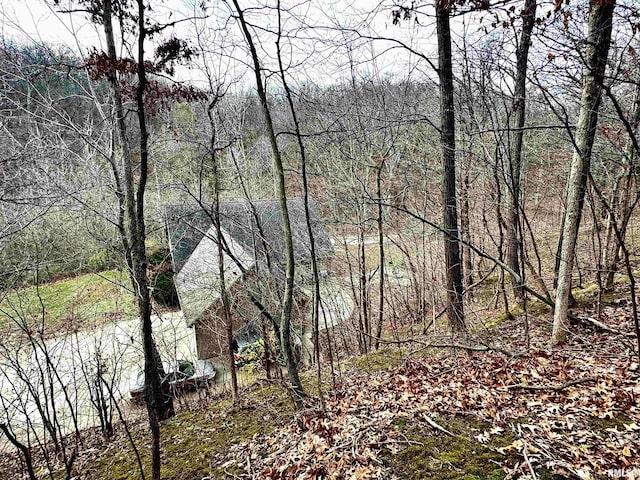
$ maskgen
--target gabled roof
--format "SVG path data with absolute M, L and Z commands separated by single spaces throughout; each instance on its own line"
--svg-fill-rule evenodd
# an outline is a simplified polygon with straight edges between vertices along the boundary
M 212 213 L 197 206 L 174 206 L 166 208 L 167 230 L 173 262 L 176 286 L 185 318 L 191 326 L 206 309 L 220 298 L 217 237 Z M 272 267 L 271 274 L 281 281 L 285 261 L 281 211 L 279 202 L 272 200 L 224 202 L 220 204 L 220 224 L 224 241 L 223 254 L 227 289 L 242 276 L 242 272 L 259 265 L 266 267 L 268 257 Z M 311 261 L 310 245 L 303 200 L 299 198 L 292 198 L 287 201 L 290 216 L 296 264 Z M 318 258 L 332 253 L 332 244 L 318 215 L 316 201 L 310 201 L 310 218 Z
M 220 203 L 220 227 L 249 255 L 257 262 L 263 265 L 267 265 L 267 256 L 273 265 L 281 266 L 285 264 L 284 249 L 284 240 L 281 211 L 279 201 L 275 200 L 260 200 L 256 201 L 230 201 Z M 198 206 L 182 206 L 168 206 L 166 211 L 168 234 L 175 272 L 180 271 L 213 224 L 213 208 L 205 210 Z M 294 253 L 296 264 L 310 261 L 310 244 L 305 215 L 303 199 L 295 197 L 287 200 L 291 224 L 294 247 Z M 319 217 L 315 200 L 310 199 L 310 217 L 317 256 L 322 257 L 332 253 L 332 244 Z

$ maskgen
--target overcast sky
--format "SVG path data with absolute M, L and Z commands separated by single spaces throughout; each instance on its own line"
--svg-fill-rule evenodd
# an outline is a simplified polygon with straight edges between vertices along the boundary
M 55 8 L 52 3 L 48 4 L 43 0 L 3 0 L 0 4 L 0 17 L 2 33 L 4 37 L 26 42 L 33 41 L 48 43 L 69 45 L 75 48 L 76 40 L 75 32 L 84 46 L 99 46 L 100 38 L 93 25 L 83 20 L 81 16 L 58 13 L 54 10 L 67 7 L 65 0 L 61 1 L 61 7 Z
M 354 40 L 356 31 L 365 36 L 386 37 L 400 41 L 436 62 L 436 45 L 432 11 L 428 9 L 419 18 L 419 25 L 410 20 L 393 26 L 389 6 L 396 2 L 380 0 L 281 0 L 283 6 L 294 5 L 293 10 L 282 14 L 283 29 L 296 39 L 282 42 L 286 64 L 291 65 L 290 74 L 292 82 L 311 82 L 322 84 L 346 81 L 354 70 L 358 76 L 382 75 L 421 80 L 435 78 L 434 72 L 427 62 L 392 41 L 358 42 L 347 45 L 347 38 Z M 3 37 L 28 43 L 64 44 L 76 51 L 85 54 L 93 48 L 102 50 L 102 35 L 83 13 L 66 14 L 59 11 L 72 8 L 70 0 L 61 0 L 61 5 L 55 6 L 52 0 L 0 0 L 0 31 Z M 211 51 L 207 59 L 214 72 L 228 81 L 232 79 L 245 88 L 252 83 L 247 77 L 247 57 L 246 46 L 234 21 L 228 22 L 228 13 L 221 2 L 206 2 L 218 9 L 205 20 L 187 21 L 165 32 L 165 37 L 174 34 Z M 275 46 L 277 19 L 274 8 L 254 10 L 247 14 L 248 20 L 256 26 L 254 32 L 265 68 L 275 68 Z M 467 42 L 478 42 L 492 36 L 509 35 L 508 31 L 495 31 L 485 35 L 481 33 L 477 14 L 457 17 L 452 22 L 454 44 L 462 45 L 463 31 Z M 170 14 L 172 20 L 202 15 L 201 11 L 194 10 L 193 0 L 170 0 L 162 2 L 154 2 L 154 18 L 167 18 Z M 178 71 L 179 79 L 201 82 L 204 77 L 199 68 L 189 70 L 181 67 Z M 242 0 L 241 4 L 244 8 L 264 3 L 275 5 L 276 0 Z M 123 50 L 121 56 L 132 56 Z M 153 42 L 147 50 L 153 52 Z
M 435 52 L 429 26 L 422 26 L 422 33 L 409 26 L 392 26 L 389 11 L 372 14 L 378 4 L 377 0 L 349 0 L 314 1 L 304 4 L 298 1 L 295 15 L 283 15 L 283 25 L 285 29 L 300 31 L 302 24 L 321 25 L 322 29 L 314 33 L 317 38 L 311 38 L 305 33 L 287 46 L 287 53 L 297 64 L 298 74 L 316 80 L 322 80 L 321 76 L 339 77 L 341 68 L 347 63 L 347 51 L 338 52 L 320 44 L 317 40 L 341 36 L 334 30 L 338 25 L 351 27 L 365 34 L 377 33 L 384 36 L 397 37 L 414 45 L 419 41 L 421 49 L 430 55 Z M 27 43 L 63 44 L 77 51 L 86 52 L 93 48 L 102 49 L 102 36 L 82 13 L 68 14 L 59 12 L 70 8 L 70 2 L 63 0 L 58 7 L 50 0 L 3 0 L 0 4 L 0 29 L 3 37 Z M 235 50 L 236 54 L 245 48 L 236 28 L 227 28 L 224 33 L 214 30 L 225 19 L 209 20 L 205 22 L 191 22 L 182 24 L 169 32 L 184 37 L 194 38 L 196 32 L 206 33 L 207 40 L 214 37 L 217 42 Z M 399 72 L 413 61 L 411 55 L 397 51 L 390 54 L 381 54 L 392 45 L 380 43 L 374 47 L 368 46 L 368 51 L 354 51 L 349 53 L 356 62 L 363 62 L 373 57 L 377 58 L 377 68 L 384 72 Z M 154 6 L 154 16 L 166 16 L 171 9 L 177 12 L 173 16 L 188 16 L 194 9 L 189 7 L 189 0 L 171 0 L 160 7 Z M 274 57 L 275 36 L 257 30 L 258 41 L 262 46 L 265 64 L 269 64 L 269 57 Z M 249 20 L 264 28 L 275 30 L 277 19 L 272 10 L 270 15 L 263 11 L 258 14 L 248 15 Z M 371 69 L 373 65 L 359 66 L 361 70 Z M 240 52 L 240 64 L 246 60 Z M 198 75 L 181 71 L 181 75 Z M 245 1 L 240 4 L 249 5 L 254 2 Z

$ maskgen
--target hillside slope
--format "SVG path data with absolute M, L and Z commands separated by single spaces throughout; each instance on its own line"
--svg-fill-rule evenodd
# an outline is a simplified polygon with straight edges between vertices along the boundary
M 411 478 L 454 479 L 515 478 L 608 478 L 640 467 L 640 373 L 637 356 L 632 356 L 631 316 L 623 291 L 602 310 L 607 332 L 585 322 L 575 326 L 570 343 L 553 351 L 545 346 L 549 333 L 548 312 L 530 319 L 532 326 L 531 350 L 524 354 L 521 319 L 502 323 L 490 331 L 469 336 L 452 347 L 450 337 L 434 333 L 343 362 L 333 385 L 328 371 L 324 371 L 324 409 L 318 399 L 314 371 L 306 374 L 307 391 L 314 392 L 303 411 L 294 413 L 286 391 L 276 383 L 261 381 L 246 389 L 238 406 L 215 397 L 201 397 L 184 404 L 178 416 L 164 423 L 162 431 L 163 480 L 200 480 L 206 478 Z M 115 440 L 107 444 L 88 431 L 85 451 L 80 451 L 75 466 L 78 479 L 122 479 L 138 477 L 137 459 L 121 427 Z M 129 425 L 143 465 L 148 467 L 148 436 L 143 418 Z M 0 472 L 4 478 L 15 466 L 15 460 L 5 455 Z M 584 303 L 581 314 L 590 315 L 589 304 Z

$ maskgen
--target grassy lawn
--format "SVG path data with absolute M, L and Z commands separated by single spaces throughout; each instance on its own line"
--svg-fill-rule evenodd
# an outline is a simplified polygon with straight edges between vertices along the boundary
M 76 328 L 93 325 L 110 318 L 132 315 L 136 312 L 132 297 L 126 289 L 129 279 L 124 271 L 110 270 L 106 272 L 87 274 L 59 281 L 8 292 L 0 303 L 0 327 L 9 327 L 15 322 L 26 320 L 29 325 L 42 321 L 43 308 L 45 327 L 55 330 L 64 327 Z

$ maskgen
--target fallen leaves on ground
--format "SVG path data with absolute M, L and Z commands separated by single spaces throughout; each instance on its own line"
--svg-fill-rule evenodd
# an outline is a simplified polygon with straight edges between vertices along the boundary
M 533 349 L 528 355 L 512 358 L 495 352 L 471 353 L 463 351 L 433 353 L 422 357 L 409 359 L 396 369 L 371 375 L 353 374 L 327 398 L 325 413 L 314 409 L 299 413 L 295 423 L 264 437 L 257 436 L 249 441 L 231 447 L 228 457 L 236 475 L 245 478 L 286 479 L 308 478 L 347 479 L 394 478 L 393 470 L 384 461 L 384 452 L 396 453 L 417 443 L 392 426 L 398 418 L 427 422 L 435 430 L 439 418 L 454 416 L 472 416 L 489 427 L 477 431 L 472 440 L 489 446 L 492 438 L 509 432 L 510 444 L 495 449 L 506 456 L 502 466 L 508 478 L 531 478 L 531 472 L 542 468 L 572 478 L 607 478 L 607 470 L 640 468 L 640 375 L 637 358 L 619 344 L 620 338 L 583 328 L 570 344 L 558 350 Z

